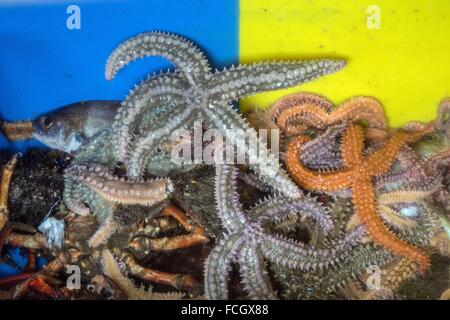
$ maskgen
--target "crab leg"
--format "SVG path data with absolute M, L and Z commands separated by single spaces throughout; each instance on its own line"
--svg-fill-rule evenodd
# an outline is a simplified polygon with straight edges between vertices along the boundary
M 165 207 L 159 215 L 160 216 L 162 216 L 171 217 L 175 219 L 184 227 L 186 231 L 199 235 L 203 235 L 205 232 L 203 228 L 199 226 L 192 223 L 191 219 L 190 219 L 185 215 L 186 214 L 173 205 L 168 205 L 170 206 Z
M 129 246 L 136 252 L 145 252 L 150 250 L 155 251 L 170 251 L 194 246 L 208 241 L 203 228 L 195 224 L 179 209 L 173 205 L 169 205 L 163 209 L 159 215 L 160 219 L 171 217 L 180 223 L 186 231 L 191 232 L 191 234 L 172 237 L 166 237 L 154 239 L 141 236 L 136 237 L 130 242 Z
M 2 169 L 2 174 L 0 184 L 0 230 L 2 230 L 5 226 L 9 220 L 9 216 L 8 201 L 9 191 L 11 180 L 12 175 L 18 160 L 19 154 L 15 154 Z
M 160 271 L 140 266 L 136 260 L 129 254 L 124 254 L 124 261 L 130 271 L 130 274 L 139 278 L 146 281 L 153 282 L 170 286 L 174 287 L 176 289 L 190 289 L 197 288 L 200 284 L 192 275 L 174 274 Z
M 208 238 L 203 235 L 193 234 L 183 235 L 172 237 L 167 237 L 152 239 L 145 237 L 137 237 L 132 240 L 129 245 L 135 252 L 144 252 L 149 250 L 156 251 L 170 251 L 185 248 L 191 247 L 208 241 Z

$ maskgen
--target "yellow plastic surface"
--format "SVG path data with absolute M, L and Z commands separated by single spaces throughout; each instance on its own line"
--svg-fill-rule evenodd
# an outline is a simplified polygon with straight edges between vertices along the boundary
M 283 95 L 300 90 L 322 94 L 335 103 L 340 103 L 355 95 L 366 95 L 376 97 L 384 106 L 391 126 L 399 126 L 410 120 L 428 121 L 435 118 L 438 103 L 445 96 L 450 96 L 450 0 L 373 0 L 369 1 L 355 0 L 328 1 L 324 0 L 240 0 L 240 59 L 242 63 L 264 59 L 293 59 L 317 57 L 342 57 L 348 61 L 348 65 L 338 73 L 321 78 L 296 88 L 257 95 L 240 102 L 243 112 L 251 106 L 266 108 Z

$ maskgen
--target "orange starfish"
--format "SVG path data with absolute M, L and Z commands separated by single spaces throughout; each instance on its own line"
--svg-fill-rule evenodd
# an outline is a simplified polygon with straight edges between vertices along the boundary
M 354 97 L 335 108 L 328 100 L 318 95 L 306 93 L 299 93 L 287 96 L 277 101 L 272 107 L 269 112 L 270 119 L 288 136 L 301 134 L 308 127 L 323 129 L 330 125 L 345 121 L 352 122 L 363 120 L 368 121 L 372 136 L 384 138 L 387 127 L 387 122 L 385 117 L 383 108 L 377 100 L 369 97 Z
M 299 153 L 302 145 L 310 139 L 305 136 L 298 136 L 289 143 L 286 154 L 286 162 L 288 170 L 295 181 L 306 188 L 311 190 L 329 192 L 333 192 L 343 189 L 352 188 L 352 200 L 357 214 L 373 241 L 386 248 L 419 264 L 421 272 L 425 272 L 430 266 L 430 258 L 419 249 L 398 238 L 386 228 L 382 220 L 377 212 L 375 194 L 372 177 L 386 173 L 394 162 L 401 147 L 408 143 L 412 143 L 418 140 L 431 129 L 427 128 L 420 132 L 408 132 L 398 131 L 378 150 L 367 156 L 363 156 L 364 141 L 362 127 L 356 124 L 350 124 L 342 136 L 342 157 L 344 168 L 340 170 L 324 172 L 314 172 L 304 167 L 299 160 Z

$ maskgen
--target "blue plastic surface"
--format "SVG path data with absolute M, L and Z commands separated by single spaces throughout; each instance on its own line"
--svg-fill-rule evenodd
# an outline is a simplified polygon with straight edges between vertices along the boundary
M 40 114 L 67 104 L 82 100 L 109 99 L 123 99 L 131 88 L 150 73 L 171 67 L 169 63 L 160 58 L 148 58 L 134 63 L 122 70 L 116 79 L 109 82 L 104 79 L 104 65 L 111 51 L 124 40 L 139 33 L 147 31 L 162 31 L 175 33 L 187 37 L 205 50 L 212 64 L 218 68 L 238 62 L 238 6 L 236 0 L 218 1 L 193 0 L 187 1 L 178 0 L 84 1 L 74 1 L 22 0 L 10 1 L 0 0 L 0 119 L 9 121 L 33 119 Z M 0 277 L 21 273 L 28 260 L 22 250 L 7 248 L 6 252 L 19 268 L 0 262 Z M 70 16 L 66 9 L 73 4 L 77 4 L 80 9 L 81 29 L 68 30 L 65 22 Z M 27 141 L 10 144 L 0 134 L 0 148 L 7 148 L 24 151 L 31 146 L 43 146 L 37 142 Z M 38 259 L 38 267 L 46 262 L 42 259 Z
M 0 262 L 0 278 L 21 274 L 26 266 L 28 262 L 28 254 L 26 250 L 21 248 L 15 248 L 6 246 L 4 249 L 4 253 L 11 259 L 12 263 L 4 262 Z M 39 256 L 36 261 L 36 267 L 38 271 L 48 262 L 44 257 Z
M 148 58 L 134 63 L 122 70 L 116 79 L 109 82 L 104 79 L 104 68 L 106 60 L 112 50 L 122 41 L 141 32 L 154 30 L 172 32 L 189 38 L 205 50 L 213 65 L 218 68 L 238 62 L 238 5 L 236 0 L 218 1 L 193 0 L 187 1 L 178 0 L 86 1 L 33 1 L 27 0 L 8 1 L 0 0 L 0 100 L 0 118 L 8 121 L 34 118 L 42 113 L 76 101 L 96 99 L 123 99 L 131 88 L 150 73 L 171 67 L 169 63 L 160 58 Z M 71 15 L 65 12 L 70 4 L 76 4 L 80 7 L 81 29 L 68 30 L 66 20 Z M 12 147 L 1 136 L 0 148 L 11 147 L 24 150 L 30 142 L 15 143 Z M 33 141 L 30 146 L 40 145 Z

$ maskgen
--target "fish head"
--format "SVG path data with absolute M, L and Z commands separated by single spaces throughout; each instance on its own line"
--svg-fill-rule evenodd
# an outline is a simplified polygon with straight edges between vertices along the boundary
M 42 115 L 32 122 L 33 130 L 33 137 L 43 143 L 56 149 L 66 152 L 71 153 L 79 148 L 83 144 L 87 141 L 83 134 L 82 121 L 79 117 L 72 115 L 68 116 L 63 112 L 50 112 Z

